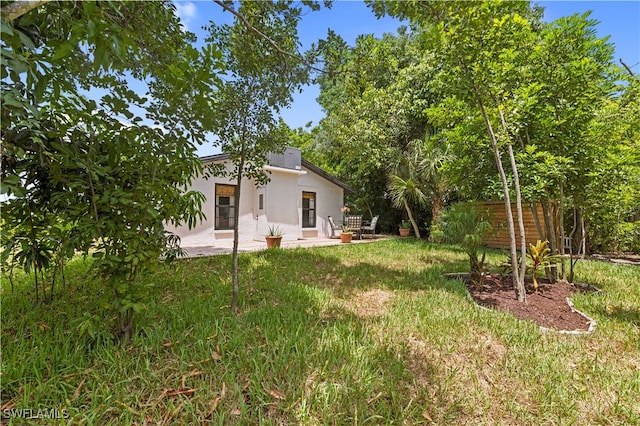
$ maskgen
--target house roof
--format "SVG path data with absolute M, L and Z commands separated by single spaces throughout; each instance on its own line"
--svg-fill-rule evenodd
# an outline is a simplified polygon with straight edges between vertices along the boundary
M 311 171 L 323 178 L 331 182 L 340 187 L 344 190 L 346 194 L 355 194 L 356 192 L 353 188 L 325 171 L 319 167 L 306 160 L 303 157 L 301 160 L 301 165 Z M 200 157 L 200 159 L 203 163 L 223 161 L 229 159 L 229 154 L 225 153 L 220 153 L 222 154 L 218 154 Z

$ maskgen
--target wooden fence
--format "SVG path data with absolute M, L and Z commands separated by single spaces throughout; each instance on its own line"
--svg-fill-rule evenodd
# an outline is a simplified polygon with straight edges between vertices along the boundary
M 493 228 L 483 239 L 483 244 L 489 247 L 496 248 L 510 248 L 510 242 L 504 202 L 499 201 L 495 202 L 480 202 L 481 209 L 488 212 L 489 216 L 488 220 Z M 527 244 L 536 242 L 537 239 L 545 239 L 538 234 L 530 204 L 523 202 L 523 218 L 525 233 L 525 239 Z M 512 202 L 511 207 L 516 233 L 518 248 L 520 243 L 520 229 L 518 225 L 516 204 Z M 540 224 L 544 229 L 545 225 L 542 207 L 540 203 L 536 203 L 535 207 L 537 211 Z

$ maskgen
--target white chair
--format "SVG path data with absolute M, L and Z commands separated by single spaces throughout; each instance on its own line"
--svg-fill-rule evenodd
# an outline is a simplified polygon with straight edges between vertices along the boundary
M 370 224 L 365 226 L 361 226 L 361 232 L 364 233 L 368 233 L 370 232 L 372 236 L 375 235 L 375 231 L 379 215 L 377 215 L 372 219 Z
M 331 231 L 331 235 L 330 238 L 339 238 L 339 233 L 336 235 L 335 231 L 339 231 L 343 230 L 341 226 L 337 226 L 331 216 L 328 216 L 328 219 Z

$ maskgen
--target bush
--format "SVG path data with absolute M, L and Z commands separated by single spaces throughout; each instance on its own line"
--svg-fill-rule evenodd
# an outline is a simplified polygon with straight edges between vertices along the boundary
M 432 226 L 431 233 L 432 241 L 445 242 L 460 245 L 469 257 L 470 263 L 470 275 L 472 280 L 479 284 L 482 278 L 482 274 L 484 267 L 484 254 L 480 260 L 479 256 L 482 246 L 482 236 L 491 229 L 491 226 L 477 205 L 466 203 L 460 203 L 451 206 L 441 213 L 436 224 Z
M 618 224 L 615 231 L 617 244 L 617 250 L 621 252 L 630 252 L 636 254 L 640 254 L 640 220 L 635 222 L 627 222 Z

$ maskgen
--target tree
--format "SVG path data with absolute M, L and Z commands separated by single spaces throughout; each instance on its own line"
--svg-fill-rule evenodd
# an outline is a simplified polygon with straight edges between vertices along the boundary
M 589 13 L 561 18 L 542 27 L 536 48 L 532 52 L 532 71 L 536 81 L 535 89 L 529 95 L 530 107 L 523 110 L 519 121 L 526 124 L 521 132 L 527 146 L 536 146 L 532 150 L 548 159 L 553 158 L 555 162 L 546 169 L 551 171 L 546 189 L 539 199 L 543 202 L 549 223 L 555 222 L 555 226 L 546 235 L 554 252 L 564 254 L 564 239 L 566 235 L 574 236 L 576 226 L 569 232 L 565 230 L 565 212 L 571 208 L 575 214 L 584 210 L 587 195 L 584 190 L 589 187 L 589 173 L 597 166 L 603 145 L 602 135 L 597 138 L 589 137 L 588 129 L 596 111 L 602 107 L 604 101 L 614 93 L 614 82 L 618 74 L 612 63 L 613 46 L 596 36 L 596 21 L 589 18 Z M 558 215 L 557 219 L 550 214 L 552 199 L 558 200 Z M 576 225 L 583 220 L 581 213 L 576 221 Z M 563 264 L 563 278 L 565 273 Z
M 585 214 L 587 221 L 587 230 L 592 250 L 629 252 L 640 253 L 640 83 L 637 79 L 629 78 L 625 86 L 621 87 L 619 95 L 606 101 L 590 123 L 588 137 L 600 149 L 597 153 L 599 159 L 588 173 L 589 180 L 585 192 Z
M 392 211 L 389 198 L 384 196 L 391 178 L 389 163 L 392 158 L 410 150 L 411 143 L 422 138 L 425 133 L 436 134 L 440 129 L 434 129 L 425 113 L 426 108 L 441 96 L 437 86 L 433 84 L 440 65 L 431 60 L 431 53 L 420 49 L 415 36 L 405 28 L 400 28 L 397 34 L 386 34 L 378 40 L 371 35 L 363 35 L 357 38 L 355 46 L 351 47 L 331 32 L 319 47 L 325 62 L 325 72 L 318 77 L 321 88 L 319 100 L 327 116 L 322 120 L 316 133 L 315 151 L 324 152 L 325 161 L 336 174 L 358 190 L 358 195 L 353 201 L 358 209 L 373 211 Z M 382 226 L 387 220 L 397 222 L 399 217 L 381 217 Z M 424 207 L 414 206 L 420 214 Z
M 173 241 L 164 231 L 165 222 L 192 222 L 198 217 L 201 194 L 183 193 L 182 189 L 201 168 L 195 157 L 195 145 L 205 139 L 199 120 L 202 116 L 180 108 L 188 97 L 214 91 L 220 64 L 213 49 L 197 51 L 190 46 L 193 36 L 183 31 L 170 3 L 50 3 L 34 8 L 11 21 L 2 17 L 2 189 L 9 197 L 3 207 L 3 224 L 14 225 L 8 239 L 3 238 L 4 255 L 15 246 L 17 257 L 4 256 L 4 260 L 12 259 L 37 276 L 51 264 L 61 265 L 77 251 L 95 256 L 95 269 L 107 288 L 105 300 L 116 320 L 115 334 L 125 342 L 131 337 L 134 315 L 144 309 L 144 296 L 150 283 L 145 272 L 154 266 L 167 245 Z M 151 101 L 136 95 L 123 78 L 128 74 L 147 81 Z M 81 92 L 93 88 L 108 89 L 100 101 L 88 100 Z M 156 127 L 146 124 L 130 110 L 132 105 L 140 108 Z M 87 313 L 89 321 L 102 323 L 105 319 L 98 313 Z
M 275 118 L 281 108 L 287 107 L 292 101 L 292 92 L 308 80 L 310 57 L 305 58 L 298 52 L 297 23 L 301 16 L 302 8 L 292 6 L 284 2 L 243 2 L 237 10 L 226 4 L 218 3 L 235 16 L 233 24 L 219 26 L 212 22 L 208 41 L 221 50 L 228 72 L 227 80 L 213 103 L 214 119 L 211 128 L 218 138 L 222 151 L 229 154 L 230 169 L 215 171 L 235 181 L 235 196 L 236 202 L 234 226 L 234 241 L 232 255 L 232 294 L 231 309 L 235 310 L 238 302 L 239 288 L 238 266 L 239 210 L 240 194 L 243 178 L 248 178 L 258 185 L 266 183 L 269 178 L 263 168 L 267 161 L 267 153 L 283 151 L 289 131 Z M 311 10 L 317 9 L 317 5 L 311 4 Z
M 431 218 L 431 223 L 436 223 L 441 211 L 444 206 L 451 188 L 450 172 L 446 165 L 454 161 L 454 157 L 447 142 L 441 142 L 436 137 L 429 135 L 425 135 L 424 142 L 424 146 L 421 150 L 421 156 L 419 165 L 419 169 L 425 182 L 425 185 L 431 196 L 432 203 Z
M 408 19 L 420 29 L 425 44 L 436 44 L 439 48 L 439 58 L 449 71 L 442 74 L 445 78 L 462 83 L 452 87 L 456 96 L 467 99 L 476 104 L 486 127 L 501 182 L 510 240 L 514 288 L 519 301 L 525 301 L 524 274 L 526 266 L 524 232 L 517 167 L 513 150 L 513 141 L 505 113 L 513 93 L 518 87 L 518 75 L 525 70 L 527 50 L 532 43 L 533 29 L 539 19 L 539 13 L 524 2 L 477 2 L 472 4 L 465 2 L 403 2 L 369 3 L 378 15 L 387 14 L 404 19 Z M 506 147 L 513 175 L 520 235 L 521 265 L 517 264 L 517 242 L 514 222 L 511 210 L 511 197 L 509 185 L 502 158 L 501 146 Z
M 413 227 L 417 238 L 421 237 L 418 224 L 414 215 L 412 206 L 425 207 L 431 198 L 432 208 L 432 223 L 435 223 L 443 206 L 443 201 L 449 188 L 449 183 L 442 164 L 450 158 L 449 154 L 438 143 L 437 139 L 425 135 L 424 140 L 414 140 L 406 151 L 398 151 L 390 163 L 388 188 L 393 207 L 405 210 Z

